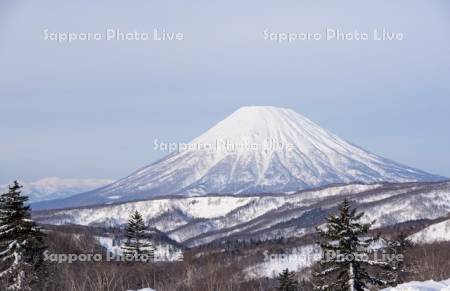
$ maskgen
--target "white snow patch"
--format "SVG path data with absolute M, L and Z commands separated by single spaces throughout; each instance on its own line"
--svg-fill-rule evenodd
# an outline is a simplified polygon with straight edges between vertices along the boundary
M 270 277 L 276 277 L 280 273 L 287 268 L 291 271 L 299 271 L 305 268 L 310 267 L 316 262 L 320 260 L 322 255 L 320 248 L 316 245 L 307 245 L 290 250 L 289 252 L 282 254 L 267 254 L 268 258 L 263 262 L 248 268 L 244 271 L 249 278 Z
M 393 287 L 380 290 L 383 291 L 450 291 L 450 279 L 445 281 L 437 282 L 432 280 L 423 282 L 414 281 L 407 283 L 396 286 L 398 287 Z
M 121 196 L 117 195 L 112 195 L 114 196 L 109 196 L 108 199 L 115 200 L 121 198 Z

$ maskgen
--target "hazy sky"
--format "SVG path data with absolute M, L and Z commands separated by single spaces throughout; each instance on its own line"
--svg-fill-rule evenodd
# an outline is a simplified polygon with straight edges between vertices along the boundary
M 153 151 L 153 139 L 177 142 L 189 141 L 243 105 L 270 105 L 288 107 L 308 117 L 325 128 L 366 149 L 405 164 L 438 174 L 450 176 L 450 4 L 448 0 L 408 1 L 210 1 L 35 1 L 1 0 L 0 8 L 0 184 L 16 178 L 32 180 L 48 176 L 75 178 L 120 178 L 160 157 L 165 153 Z M 324 33 L 327 28 L 351 32 L 355 31 L 372 33 L 375 28 L 401 33 L 405 38 L 400 41 L 339 41 L 331 40 L 286 42 L 281 43 L 264 39 L 264 31 Z M 44 32 L 91 32 L 104 33 L 107 28 L 131 32 L 151 32 L 155 29 L 183 33 L 184 39 L 180 41 L 126 41 L 102 40 L 63 42 L 45 40 Z

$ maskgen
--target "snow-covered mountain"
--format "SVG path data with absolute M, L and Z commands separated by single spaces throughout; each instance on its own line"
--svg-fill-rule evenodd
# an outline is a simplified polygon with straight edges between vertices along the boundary
M 35 208 L 60 208 L 123 201 L 139 200 L 162 195 L 179 195 L 188 196 L 212 193 L 231 193 L 235 194 L 258 193 L 280 193 L 300 190 L 338 183 L 346 183 L 361 182 L 365 183 L 421 181 L 435 181 L 443 178 L 397 163 L 364 150 L 323 129 L 313 122 L 290 109 L 263 106 L 241 107 L 225 119 L 189 143 L 185 148 L 133 173 L 127 177 L 100 189 L 65 199 L 35 206 Z
M 112 179 L 73 179 L 53 177 L 48 177 L 32 182 L 18 181 L 23 187 L 22 192 L 29 197 L 30 202 L 35 202 L 68 197 L 80 193 L 95 189 L 114 182 Z M 9 185 L 5 184 L 0 186 L 1 193 L 7 191 Z
M 137 210 L 141 213 L 149 225 L 167 234 L 171 239 L 189 246 L 199 245 L 222 239 L 271 239 L 279 237 L 301 236 L 315 231 L 314 227 L 324 222 L 326 216 L 337 211 L 337 205 L 346 197 L 352 200 L 354 206 L 365 213 L 365 220 L 377 220 L 376 227 L 382 227 L 410 221 L 445 217 L 450 211 L 450 182 L 375 184 L 371 185 L 357 184 L 334 186 L 282 195 L 271 194 L 267 195 L 211 195 L 194 197 L 154 198 L 150 200 L 64 210 L 55 210 L 35 212 L 33 217 L 40 222 L 50 224 L 74 224 L 94 226 L 125 225 L 130 214 Z

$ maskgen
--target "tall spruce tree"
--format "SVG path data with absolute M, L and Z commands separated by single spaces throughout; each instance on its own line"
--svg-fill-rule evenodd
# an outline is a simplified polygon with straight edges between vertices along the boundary
M 368 290 L 369 285 L 385 286 L 393 283 L 387 274 L 385 278 L 377 278 L 369 273 L 369 270 L 374 272 L 382 271 L 383 275 L 391 269 L 390 263 L 371 259 L 371 252 L 369 248 L 372 243 L 380 238 L 378 237 L 367 238 L 368 232 L 375 221 L 368 223 L 363 223 L 360 221 L 365 213 L 356 213 L 356 209 L 351 210 L 349 201 L 346 198 L 341 204 L 339 208 L 340 211 L 339 215 L 333 215 L 327 218 L 327 225 L 323 228 L 317 228 L 318 233 L 322 239 L 320 243 L 324 256 L 320 262 L 320 271 L 314 273 L 316 280 L 315 290 L 350 291 L 359 291 Z
M 35 224 L 31 218 L 29 206 L 24 205 L 29 197 L 21 195 L 21 187 L 15 180 L 8 192 L 0 196 L 0 278 L 2 282 L 7 290 L 32 290 L 33 286 L 42 286 L 44 280 L 45 268 L 43 253 L 45 249 L 43 241 L 44 235 L 39 227 Z
M 291 271 L 290 273 L 288 269 L 284 269 L 277 277 L 278 283 L 279 281 L 279 286 L 277 290 L 282 291 L 297 291 L 299 290 L 299 286 L 298 282 L 295 278 L 295 272 Z
M 149 237 L 146 231 L 146 227 L 141 214 L 137 211 L 131 215 L 126 228 L 126 240 L 122 246 L 123 254 L 126 256 L 132 256 L 139 260 L 143 261 L 154 260 L 154 249 L 153 245 L 149 241 Z

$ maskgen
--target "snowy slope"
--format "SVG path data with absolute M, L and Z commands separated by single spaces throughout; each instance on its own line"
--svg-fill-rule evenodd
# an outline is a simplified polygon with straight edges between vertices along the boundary
M 432 181 L 444 179 L 397 163 L 366 151 L 323 129 L 313 122 L 290 109 L 262 106 L 254 106 L 241 108 L 197 138 L 190 142 L 188 147 L 172 154 L 106 187 L 66 199 L 34 206 L 37 208 L 57 208 L 88 205 L 98 203 L 107 203 L 111 201 L 128 201 L 148 198 L 160 195 L 201 195 L 211 193 L 223 194 L 228 193 L 238 194 L 253 193 L 278 193 L 294 191 L 338 183 L 362 182 L 367 183 L 381 182 Z
M 29 196 L 30 202 L 35 202 L 68 197 L 77 194 L 101 187 L 115 181 L 111 179 L 73 179 L 53 177 L 48 177 L 32 182 L 27 182 L 19 181 L 20 184 L 24 186 L 22 190 L 25 195 Z M 9 185 L 5 184 L 6 185 L 0 185 L 0 190 L 3 192 L 7 191 Z
M 450 211 L 450 182 L 441 182 L 437 183 L 412 183 L 364 185 L 358 184 L 335 186 L 298 192 L 287 195 L 238 196 L 224 195 L 211 195 L 194 197 L 156 198 L 150 200 L 84 208 L 35 212 L 33 217 L 39 222 L 51 224 L 111 225 L 122 225 L 126 223 L 130 213 L 139 210 L 150 225 L 167 234 L 172 239 L 189 246 L 199 245 L 231 237 L 239 238 L 272 239 L 278 237 L 300 236 L 314 231 L 314 227 L 324 222 L 325 217 L 336 212 L 336 205 L 346 197 L 350 198 L 358 209 L 365 212 L 367 220 L 377 219 L 376 226 L 385 226 L 422 219 L 434 219 L 446 216 Z
M 401 284 L 396 287 L 388 288 L 380 290 L 383 291 L 450 291 L 450 279 L 444 281 L 438 282 L 430 280 L 430 281 L 421 282 L 415 281 L 402 284 Z
M 446 220 L 438 223 L 433 224 L 418 232 L 414 234 L 409 237 L 414 243 L 423 244 L 428 243 L 441 242 L 450 241 L 450 220 Z

